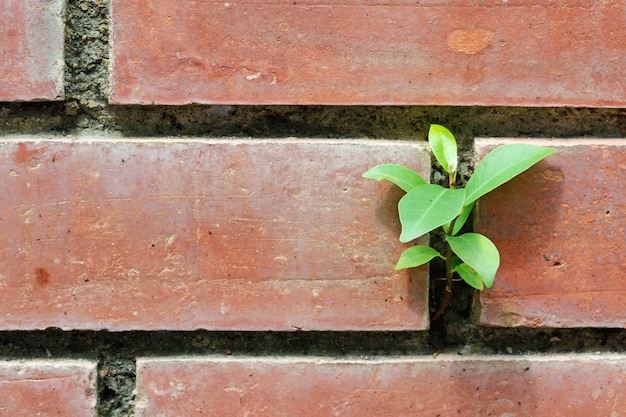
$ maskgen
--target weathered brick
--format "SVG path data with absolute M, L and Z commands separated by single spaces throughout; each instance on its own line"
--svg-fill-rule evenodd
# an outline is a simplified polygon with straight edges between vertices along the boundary
M 62 416 L 85 417 L 95 416 L 96 396 L 96 362 L 70 360 L 30 360 L 28 361 L 10 361 L 0 363 L 0 414 L 13 417 L 50 416 Z
M 107 140 L 4 140 L 0 145 L 0 214 L 0 329 L 40 329 L 50 327 L 69 329 L 232 329 L 258 330 L 331 329 L 425 329 L 428 325 L 428 269 L 395 272 L 393 267 L 404 246 L 398 243 L 399 227 L 396 204 L 401 194 L 395 186 L 361 178 L 361 174 L 376 163 L 401 162 L 429 177 L 430 157 L 422 144 L 413 142 L 326 140 L 193 140 L 153 139 L 125 141 Z
M 64 35 L 63 0 L 1 0 L 0 5 L 0 101 L 55 100 L 63 97 L 63 74 L 64 60 L 63 55 Z
M 139 0 L 112 0 L 112 49 L 111 102 L 125 104 L 242 103 L 263 104 L 417 104 L 623 107 L 626 103 L 626 33 L 624 29 L 624 5 L 621 1 L 598 2 L 575 0 L 488 0 L 484 1 L 398 0 L 387 2 L 376 0 L 349 0 L 338 2 L 322 0 L 248 0 L 228 2 L 165 0 L 150 2 Z
M 480 200 L 476 226 L 476 230 L 490 237 L 501 251 L 501 266 L 492 289 L 484 291 L 475 307 L 481 324 L 497 326 L 602 327 L 626 328 L 626 290 L 623 279 L 623 267 L 626 262 L 626 243 L 624 239 L 626 220 L 622 214 L 626 206 L 626 196 L 620 183 L 626 174 L 626 140 L 587 140 L 537 140 L 532 142 L 557 147 L 558 151 L 531 169 Z M 476 152 L 482 157 L 490 149 L 509 140 L 476 140 Z
M 238 416 L 253 415 L 270 416 L 285 415 L 328 416 L 332 415 L 351 416 L 527 416 L 542 417 L 565 416 L 604 416 L 617 417 L 626 407 L 626 398 L 623 394 L 626 383 L 626 360 L 624 356 L 588 356 L 466 357 L 441 355 L 437 358 L 413 358 L 366 360 L 347 360 L 288 358 L 166 358 L 138 359 L 138 380 L 137 416 Z

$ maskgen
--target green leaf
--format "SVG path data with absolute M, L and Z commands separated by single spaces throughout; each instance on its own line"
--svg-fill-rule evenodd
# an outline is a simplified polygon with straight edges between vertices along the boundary
M 407 242 L 421 236 L 430 231 L 449 222 L 457 216 L 462 208 L 465 194 L 463 189 L 456 189 L 452 190 L 433 184 L 427 184 L 418 187 L 412 190 L 402 197 L 398 205 L 400 219 L 402 226 L 402 230 L 400 238 L 400 242 Z
M 495 245 L 486 237 L 480 234 L 474 233 L 466 233 L 459 236 L 447 236 L 446 239 L 454 253 L 465 263 L 474 268 L 488 288 L 492 286 L 500 261 L 499 253 Z
M 465 224 L 473 208 L 474 204 L 474 202 L 473 202 L 468 205 L 463 207 L 461 214 L 457 218 L 454 224 L 453 230 L 452 231 L 452 235 L 456 235 L 461 229 Z
M 479 274 L 470 266 L 464 263 L 457 266 L 456 271 L 463 280 L 469 285 L 474 288 L 482 291 L 484 287 L 483 280 Z
M 428 246 L 422 245 L 417 245 L 409 248 L 404 251 L 400 257 L 395 267 L 396 270 L 415 267 L 426 263 L 437 256 L 441 257 L 440 253 L 436 250 Z
M 418 186 L 427 184 L 427 182 L 418 174 L 414 171 L 404 166 L 395 164 L 382 164 L 372 168 L 363 174 L 364 178 L 374 179 L 379 181 L 384 180 L 388 180 L 407 192 Z
M 525 171 L 545 157 L 557 151 L 553 148 L 548 148 L 530 144 L 506 144 L 495 149 L 485 156 L 482 161 L 478 166 L 466 185 L 466 198 L 465 205 L 472 203 L 482 196 L 510 180 L 521 173 Z
M 463 262 L 457 257 L 459 256 L 452 256 L 450 260 L 450 268 L 452 272 L 455 272 L 457 267 Z
M 429 131 L 428 139 L 433 153 L 446 172 L 451 173 L 455 172 L 457 169 L 458 160 L 457 151 L 457 144 L 454 136 L 448 129 L 440 125 L 435 124 L 431 124 Z

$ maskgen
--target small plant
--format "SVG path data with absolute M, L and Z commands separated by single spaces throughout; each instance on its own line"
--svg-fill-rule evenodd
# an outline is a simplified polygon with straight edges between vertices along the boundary
M 434 124 L 430 127 L 428 139 L 433 154 L 448 175 L 449 188 L 427 183 L 419 174 L 404 166 L 392 164 L 379 165 L 362 174 L 366 178 L 391 181 L 406 192 L 397 205 L 402 228 L 400 242 L 409 242 L 441 226 L 445 234 L 446 248 L 444 255 L 430 246 L 422 245 L 411 246 L 402 253 L 395 268 L 400 269 L 416 267 L 425 264 L 438 257 L 445 261 L 446 281 L 445 291 L 439 307 L 433 316 L 434 321 L 441 316 L 452 300 L 452 284 L 455 273 L 472 287 L 478 290 L 491 287 L 500 264 L 500 255 L 495 245 L 485 236 L 472 232 L 459 234 L 479 198 L 523 172 L 548 155 L 555 153 L 556 149 L 527 144 L 509 144 L 498 147 L 485 156 L 463 188 L 456 188 L 458 160 L 456 139 L 446 127 Z

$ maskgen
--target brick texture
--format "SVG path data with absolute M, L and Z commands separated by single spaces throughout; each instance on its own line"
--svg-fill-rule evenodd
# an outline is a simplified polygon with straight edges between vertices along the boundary
M 501 356 L 468 358 L 442 355 L 436 359 L 417 358 L 367 360 L 344 360 L 288 358 L 200 358 L 176 359 L 166 358 L 138 359 L 138 380 L 137 416 L 273 416 L 282 415 L 331 416 L 467 416 L 474 417 L 497 416 L 525 416 L 542 417 L 565 416 L 598 416 L 617 417 L 626 407 L 626 397 L 623 388 L 626 383 L 626 358 L 622 356 L 568 356 L 505 358 Z
M 626 173 L 626 140 L 538 140 L 533 143 L 557 147 L 558 151 L 530 170 L 480 200 L 476 230 L 490 237 L 500 250 L 502 262 L 493 288 L 482 293 L 475 312 L 482 324 L 494 326 L 602 327 L 626 328 L 626 290 L 623 279 L 623 266 L 626 262 L 626 244 L 624 240 L 626 220 L 622 214 L 626 206 L 626 198 L 621 183 Z M 508 140 L 476 140 L 477 153 L 482 157 L 488 150 Z
M 96 394 L 96 362 L 62 360 L 50 361 L 30 360 L 32 361 L 12 361 L 0 363 L 0 414 L 13 417 L 50 416 L 62 416 L 85 417 L 95 416 Z
M 63 97 L 63 59 L 64 31 L 63 16 L 64 0 L 1 0 L 0 5 L 0 101 L 55 100 Z
M 568 106 L 622 107 L 626 105 L 626 41 L 624 4 L 620 1 L 596 2 L 575 0 L 557 1 L 533 0 L 487 1 L 396 0 L 392 2 L 352 0 L 333 2 L 317 0 L 244 1 L 224 2 L 182 0 L 112 0 L 112 49 L 111 102 L 125 104 L 239 103 L 253 104 L 405 104 Z
M 430 156 L 422 144 L 407 142 L 273 140 L 245 141 L 176 140 L 90 141 L 7 139 L 0 146 L 0 231 L 0 326 L 1 330 L 57 327 L 67 329 L 225 329 L 229 330 L 362 329 L 425 329 L 428 325 L 428 269 L 395 272 L 393 267 L 404 246 L 398 243 L 399 225 L 396 206 L 401 194 L 394 185 L 363 179 L 360 174 L 375 164 L 394 161 L 411 166 L 429 178 Z

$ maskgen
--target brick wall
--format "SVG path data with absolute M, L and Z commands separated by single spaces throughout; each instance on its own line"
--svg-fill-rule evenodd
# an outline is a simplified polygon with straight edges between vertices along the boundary
M 7 415 L 130 416 L 230 415 L 519 416 L 590 415 L 618 417 L 626 405 L 626 287 L 623 283 L 625 204 L 620 182 L 626 168 L 626 54 L 626 4 L 618 2 L 451 1 L 243 1 L 239 2 L 83 0 L 5 0 L 0 3 L 0 214 L 0 407 Z M 362 179 L 360 174 L 373 165 L 390 162 L 406 164 L 434 182 L 442 180 L 424 141 L 429 123 L 443 123 L 458 135 L 464 159 L 462 181 L 486 152 L 499 144 L 520 141 L 556 146 L 560 151 L 479 202 L 474 229 L 489 236 L 501 250 L 502 265 L 493 288 L 476 295 L 460 284 L 446 316 L 430 323 L 442 287 L 437 266 L 398 271 L 392 267 L 405 246 L 399 243 L 396 204 L 401 195 L 392 185 Z M 441 244 L 441 236 L 431 235 L 431 244 Z

